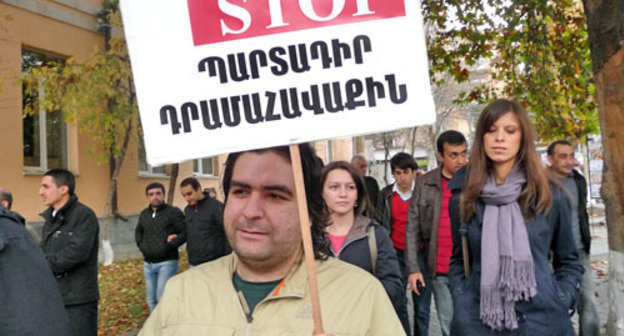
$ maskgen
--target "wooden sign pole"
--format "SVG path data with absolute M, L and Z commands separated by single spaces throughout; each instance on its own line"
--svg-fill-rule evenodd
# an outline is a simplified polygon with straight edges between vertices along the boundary
M 307 267 L 310 290 L 310 294 L 314 323 L 314 333 L 315 335 L 324 333 L 321 314 L 316 272 L 314 264 L 314 253 L 312 243 L 309 217 L 303 175 L 300 153 L 298 145 L 290 145 L 290 149 L 291 163 L 293 168 L 299 213 L 304 252 Z

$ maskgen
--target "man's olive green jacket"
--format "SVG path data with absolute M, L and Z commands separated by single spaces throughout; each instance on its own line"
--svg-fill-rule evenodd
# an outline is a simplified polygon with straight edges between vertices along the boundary
M 140 336 L 189 336 L 193 335 L 246 336 L 268 335 L 273 336 L 313 336 L 313 322 L 306 267 L 302 261 L 296 262 L 288 276 L 262 301 L 258 304 L 251 315 L 246 313 L 244 297 L 235 290 L 232 280 L 238 261 L 234 253 L 219 259 L 188 270 L 170 279 L 167 284 L 162 299 L 141 330 Z M 335 336 L 405 336 L 404 331 L 380 282 L 364 270 L 330 257 L 327 261 L 315 261 L 316 266 L 324 331 Z

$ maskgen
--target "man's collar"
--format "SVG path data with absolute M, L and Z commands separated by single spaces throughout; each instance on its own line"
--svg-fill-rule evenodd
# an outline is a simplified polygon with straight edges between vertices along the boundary
M 402 193 L 399 188 L 397 183 L 395 182 L 393 186 L 393 192 L 396 192 L 400 194 Z M 412 182 L 410 190 L 407 192 L 410 192 L 414 190 L 415 186 L 415 181 L 416 180 L 412 179 Z
M 58 208 L 58 209 L 54 207 L 54 205 L 51 206 L 53 213 L 54 211 L 59 212 L 63 210 L 68 207 L 72 200 L 72 197 L 76 195 L 70 195 L 68 193 L 67 198 L 64 203 L 61 204 Z
M 196 205 L 200 203 L 211 197 L 210 196 L 208 192 L 201 191 L 203 192 L 198 193 L 203 196 L 200 200 L 199 196 L 198 198 L 195 205 Z
M 444 165 L 440 166 L 440 174 L 442 178 L 450 181 L 453 177 L 454 176 L 450 176 L 450 177 L 444 174 L 444 171 L 443 166 Z
M 555 173 L 558 178 L 562 180 L 569 179 L 567 178 L 574 179 L 574 171 L 571 171 L 571 172 L 563 176 L 560 174 L 556 172 Z
M 70 194 L 68 199 L 58 210 L 56 209 L 52 206 L 50 206 L 50 212 L 51 214 L 54 213 L 56 214 L 65 212 L 70 206 L 78 200 L 78 197 L 74 194 L 71 195 Z M 55 217 L 57 216 L 52 216 Z
M 166 205 L 167 207 L 167 203 L 165 202 L 163 202 L 163 203 L 156 207 L 156 209 L 153 208 L 151 204 L 148 205 L 148 209 L 149 208 L 151 212 L 154 212 L 162 210 Z
M 274 293 L 274 295 L 285 296 L 304 297 L 308 288 L 308 280 L 303 251 L 301 250 L 298 257 L 295 260 L 288 275 L 284 279 L 284 284 L 278 293 Z M 232 256 L 229 268 L 230 277 L 233 277 L 234 274 L 240 261 L 235 252 L 232 252 Z M 316 266 L 318 270 L 318 265 L 316 265 Z
M 405 192 L 400 191 L 399 187 L 398 186 L 396 182 L 394 185 L 393 190 L 393 194 L 395 193 L 405 202 L 407 202 L 412 196 L 414 191 L 415 185 L 415 181 L 413 178 L 411 187 L 409 191 Z
M 574 178 L 575 171 L 573 168 L 570 173 L 565 175 L 566 176 L 561 176 L 553 167 L 551 164 L 548 168 L 555 176 L 561 179 L 564 179 L 569 177 Z

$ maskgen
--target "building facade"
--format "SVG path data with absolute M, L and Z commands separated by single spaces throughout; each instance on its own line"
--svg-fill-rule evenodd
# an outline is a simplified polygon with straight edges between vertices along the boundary
M 60 112 L 40 111 L 31 116 L 24 116 L 24 108 L 33 97 L 27 96 L 19 82 L 20 75 L 30 68 L 54 61 L 59 62 L 73 56 L 78 64 L 87 60 L 95 48 L 104 50 L 104 37 L 98 29 L 97 14 L 102 4 L 102 0 L 0 0 L 0 145 L 0 185 L 10 189 L 14 197 L 13 210 L 20 212 L 30 223 L 43 220 L 38 214 L 45 210 L 38 193 L 43 172 L 52 168 L 67 168 L 77 175 L 76 195 L 102 217 L 109 183 L 109 164 L 97 159 L 98 155 L 91 150 L 97 146 L 91 136 L 78 130 L 78 126 L 65 123 Z M 145 186 L 154 181 L 169 186 L 169 166 L 153 167 L 146 163 L 141 139 L 136 135 L 131 141 L 123 164 L 118 183 L 118 204 L 120 213 L 127 216 L 137 215 L 147 204 L 144 191 Z M 226 155 L 180 163 L 178 181 L 189 176 L 196 176 L 205 188 L 215 188 L 221 198 L 220 176 Z M 318 154 L 325 162 L 341 159 L 349 160 L 354 151 L 351 139 L 318 141 L 314 144 Z M 176 189 L 173 204 L 181 208 L 186 204 Z

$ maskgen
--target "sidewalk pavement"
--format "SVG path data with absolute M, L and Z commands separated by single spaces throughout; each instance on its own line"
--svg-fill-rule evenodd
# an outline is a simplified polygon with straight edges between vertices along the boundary
M 609 314 L 608 284 L 609 252 L 607 234 L 607 228 L 605 224 L 604 217 L 597 217 L 590 220 L 593 225 L 591 226 L 592 240 L 591 252 L 592 268 L 592 276 L 594 284 L 598 314 L 600 320 L 600 335 L 606 335 L 606 320 Z M 578 314 L 575 314 L 573 321 L 576 327 L 578 324 Z

